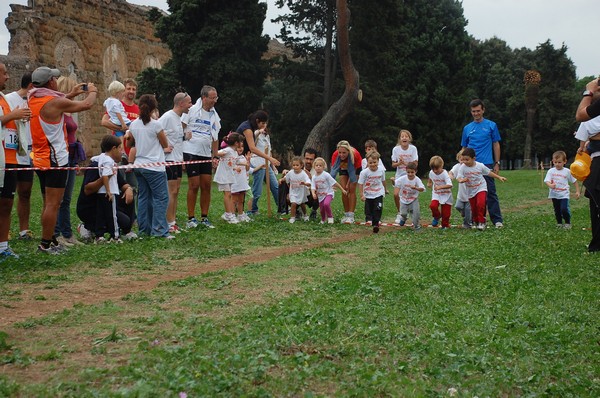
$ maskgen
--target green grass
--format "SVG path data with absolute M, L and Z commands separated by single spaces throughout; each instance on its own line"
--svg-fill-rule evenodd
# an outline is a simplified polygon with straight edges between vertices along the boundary
M 449 396 L 449 388 L 457 389 L 457 396 L 550 396 L 595 397 L 600 395 L 600 314 L 598 257 L 584 253 L 590 234 L 586 199 L 572 200 L 573 230 L 556 230 L 550 203 L 538 172 L 504 172 L 510 181 L 497 184 L 507 227 L 483 231 L 425 229 L 418 233 L 408 229 L 391 228 L 393 232 L 359 237 L 348 243 L 311 246 L 298 253 L 166 282 L 149 291 L 123 293 L 122 299 L 84 305 L 20 323 L 0 334 L 0 363 L 4 364 L 0 384 L 0 396 L 141 397 L 217 396 Z M 365 226 L 293 224 L 261 216 L 255 223 L 229 226 L 218 221 L 216 230 L 187 232 L 171 243 L 148 239 L 113 247 L 88 246 L 51 260 L 27 251 L 32 244 L 14 244 L 24 261 L 3 263 L 0 273 L 3 305 L 20 300 L 28 284 L 59 290 L 76 281 L 109 271 L 124 276 L 168 273 L 182 261 L 203 263 L 211 259 L 256 252 L 262 248 L 304 245 L 340 235 L 365 231 Z M 420 196 L 423 221 L 429 221 L 429 192 Z M 393 199 L 386 197 L 384 219 L 393 220 Z M 211 212 L 215 221 L 222 210 L 220 199 L 214 200 Z M 341 208 L 339 194 L 333 207 L 339 219 Z M 459 223 L 456 211 L 451 223 Z M 36 380 L 27 375 L 35 369 Z M 183 201 L 179 213 L 185 217 Z

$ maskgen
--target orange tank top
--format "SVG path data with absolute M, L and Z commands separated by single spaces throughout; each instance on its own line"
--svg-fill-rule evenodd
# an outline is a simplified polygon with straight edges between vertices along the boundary
M 8 123 L 1 125 L 4 133 L 4 142 L 5 164 L 19 164 L 16 157 L 18 146 L 18 141 L 19 139 L 16 121 L 12 120 Z M 11 112 L 10 107 L 6 100 L 3 96 L 0 96 L 0 106 L 2 109 L 4 116 Z
M 30 97 L 28 102 L 32 115 L 30 121 L 30 127 L 32 138 L 32 151 L 33 163 L 35 167 L 48 168 L 53 163 L 59 166 L 66 166 L 68 163 L 68 148 L 66 127 L 64 121 L 64 115 L 62 115 L 60 121 L 56 123 L 52 123 L 44 121 L 40 113 L 44 105 L 57 97 L 47 96 L 44 97 Z

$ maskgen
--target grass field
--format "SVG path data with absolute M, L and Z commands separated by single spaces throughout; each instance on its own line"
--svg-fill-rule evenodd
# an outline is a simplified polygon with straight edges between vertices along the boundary
M 376 236 L 364 225 L 325 225 L 297 222 L 293 224 L 266 216 L 264 195 L 260 215 L 250 224 L 229 225 L 217 219 L 224 207 L 216 191 L 210 212 L 217 229 L 188 231 L 170 242 L 149 238 L 120 245 L 89 246 L 73 249 L 63 256 L 43 256 L 35 252 L 37 242 L 10 243 L 22 259 L 0 263 L 0 396 L 47 397 L 350 396 L 446 396 L 469 397 L 525 396 L 600 397 L 600 257 L 585 253 L 590 237 L 588 199 L 572 200 L 573 230 L 557 230 L 541 175 L 535 171 L 506 171 L 507 183 L 497 183 L 506 226 L 502 229 L 475 230 L 424 228 L 418 233 L 408 228 L 386 227 Z M 384 220 L 392 223 L 395 213 L 392 197 L 385 197 Z M 428 206 L 430 192 L 420 195 L 423 222 L 430 222 Z M 180 195 L 179 224 L 185 220 L 185 195 Z M 336 219 L 343 213 L 338 194 L 333 206 Z M 457 212 L 452 213 L 452 225 L 461 223 Z M 33 229 L 39 237 L 39 222 L 33 217 Z M 357 220 L 364 207 L 357 205 Z

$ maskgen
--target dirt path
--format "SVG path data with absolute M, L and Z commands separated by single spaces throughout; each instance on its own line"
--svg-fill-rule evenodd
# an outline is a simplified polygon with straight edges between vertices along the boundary
M 55 289 L 47 289 L 44 284 L 36 284 L 20 285 L 18 289 L 20 293 L 18 301 L 10 301 L 5 298 L 0 299 L 0 330 L 10 327 L 15 323 L 52 314 L 67 309 L 72 308 L 74 304 L 83 304 L 87 305 L 100 303 L 106 301 L 120 299 L 128 294 L 145 291 L 149 291 L 157 287 L 160 283 L 178 280 L 207 273 L 271 260 L 279 257 L 297 253 L 331 244 L 347 242 L 371 236 L 371 230 L 366 228 L 363 230 L 341 235 L 337 235 L 329 239 L 316 241 L 300 247 L 272 247 L 239 255 L 217 259 L 201 264 L 190 258 L 181 260 L 171 261 L 171 266 L 163 273 L 157 274 L 155 269 L 147 272 L 140 271 L 125 276 L 119 273 L 123 270 L 114 267 L 108 270 L 102 275 L 97 275 L 72 283 L 68 282 Z M 394 230 L 383 228 L 382 233 Z M 42 296 L 44 300 L 35 299 Z

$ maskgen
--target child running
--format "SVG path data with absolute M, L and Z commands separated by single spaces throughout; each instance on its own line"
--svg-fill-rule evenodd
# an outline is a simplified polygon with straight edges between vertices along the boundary
M 227 147 L 218 151 L 216 156 L 220 157 L 213 181 L 218 184 L 218 188 L 224 195 L 224 204 L 225 212 L 220 218 L 231 224 L 236 224 L 240 222 L 234 213 L 234 206 L 232 196 L 232 186 L 235 182 L 235 177 L 234 172 L 235 162 L 238 156 L 238 149 L 241 145 L 243 148 L 244 137 L 237 133 L 230 133 L 223 139 Z
M 376 151 L 370 151 L 367 155 L 367 168 L 363 168 L 359 176 L 358 183 L 361 200 L 365 202 L 365 213 L 370 215 L 373 228 L 373 233 L 379 233 L 379 225 L 383 208 L 383 201 L 385 193 L 385 169 L 381 170 L 379 166 L 380 158 L 380 154 Z
M 564 167 L 567 161 L 567 157 L 565 151 L 556 151 L 552 156 L 552 160 L 554 167 L 549 170 L 546 175 L 544 181 L 549 188 L 549 194 L 548 198 L 552 200 L 557 226 L 559 228 L 571 229 L 571 214 L 569 202 L 570 198 L 570 194 L 569 183 L 574 183 L 576 188 L 576 198 L 579 199 L 580 195 L 580 188 L 577 180 L 571 174 L 570 170 Z
M 475 151 L 471 148 L 464 148 L 461 159 L 463 164 L 459 169 L 457 179 L 459 183 L 466 185 L 467 191 L 472 213 L 472 218 L 478 230 L 485 230 L 486 226 L 485 214 L 487 202 L 487 185 L 483 176 L 486 175 L 504 182 L 506 178 L 493 172 L 483 164 L 476 161 Z
M 311 186 L 312 195 L 314 199 L 318 199 L 321 216 L 321 224 L 328 223 L 333 224 L 334 220 L 331 208 L 331 203 L 334 197 L 334 192 L 333 187 L 337 186 L 345 196 L 347 192 L 326 170 L 325 172 L 326 163 L 324 159 L 319 157 L 314 160 L 313 167 L 315 170 L 315 174 L 312 179 Z
M 455 207 L 459 212 L 463 218 L 463 228 L 470 229 L 472 220 L 471 213 L 471 209 L 467 192 L 465 184 L 459 184 L 458 189 L 457 197 Z M 462 164 L 462 148 L 456 156 L 458 163 L 454 165 L 449 173 L 450 178 L 455 180 L 458 175 L 458 171 Z
M 405 167 L 406 174 L 397 179 L 394 186 L 400 191 L 400 204 L 399 221 L 397 224 L 404 226 L 408 217 L 410 212 L 413 223 L 414 229 L 418 231 L 421 227 L 420 222 L 420 208 L 418 198 L 419 194 L 425 191 L 425 187 L 420 178 L 416 176 L 417 168 L 417 164 L 414 162 L 410 162 Z
M 366 170 L 368 167 L 368 162 L 367 158 L 371 152 L 377 152 L 377 144 L 375 140 L 370 139 L 365 142 L 365 156 L 362 160 L 361 167 L 362 170 Z M 369 206 L 365 206 L 365 220 L 367 225 L 372 225 L 372 216 L 369 212 L 370 210 Z M 383 171 L 385 175 L 386 169 L 380 157 L 378 164 L 378 169 Z M 389 193 L 386 186 L 384 180 L 384 193 L 387 194 Z
M 121 160 L 122 146 L 121 138 L 111 135 L 105 135 L 101 141 L 101 150 L 104 152 L 90 160 L 97 161 L 98 165 L 99 174 L 102 180 L 102 185 L 97 192 L 95 234 L 96 238 L 95 243 L 102 243 L 106 242 L 104 235 L 108 232 L 110 236 L 110 241 L 120 243 L 119 234 L 119 228 L 117 220 L 116 198 L 113 196 L 119 194 L 116 165 Z
M 244 207 L 246 192 L 250 189 L 249 182 L 249 176 L 251 152 L 248 152 L 245 156 L 243 153 L 244 149 L 243 145 L 237 148 L 238 155 L 235 161 L 234 173 L 235 181 L 231 188 L 234 211 L 239 221 L 250 222 L 253 220 L 244 212 Z
M 293 224 L 296 220 L 297 208 L 301 206 L 304 221 L 309 221 L 309 217 L 306 211 L 306 186 L 311 186 L 311 181 L 307 173 L 303 170 L 304 164 L 303 159 L 296 155 L 292 160 L 292 170 L 285 174 L 285 176 L 279 180 L 280 184 L 284 182 L 289 185 L 289 200 L 291 205 L 289 222 Z
M 396 168 L 395 180 L 405 175 L 406 175 L 406 170 L 408 163 L 413 162 L 418 165 L 418 152 L 416 147 L 411 144 L 413 138 L 410 131 L 402 129 L 399 134 L 397 144 L 393 149 L 391 158 L 392 162 L 392 167 Z M 395 187 L 394 192 L 394 199 L 398 212 L 395 223 L 399 224 L 401 218 L 400 211 L 400 192 L 399 188 Z
M 432 199 L 429 207 L 430 207 L 432 213 L 433 219 L 431 223 L 431 227 L 438 227 L 440 218 L 441 218 L 442 229 L 446 229 L 450 226 L 449 222 L 453 200 L 452 193 L 452 182 L 447 171 L 444 168 L 444 162 L 442 158 L 436 155 L 431 158 L 429 163 L 431 170 L 429 173 L 429 178 L 427 187 L 432 189 Z

